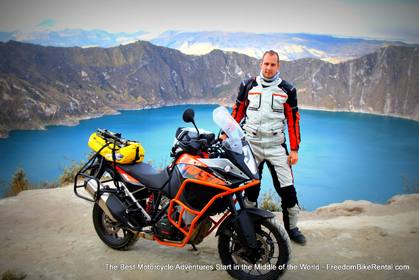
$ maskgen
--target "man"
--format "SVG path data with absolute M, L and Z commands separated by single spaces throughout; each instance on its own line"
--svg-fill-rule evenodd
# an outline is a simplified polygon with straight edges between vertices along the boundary
M 237 99 L 233 109 L 232 115 L 238 123 L 242 123 L 247 138 L 252 146 L 257 161 L 259 165 L 259 172 L 261 176 L 264 163 L 266 163 L 271 173 L 275 188 L 282 200 L 281 206 L 282 208 L 284 225 L 289 235 L 290 239 L 299 244 L 303 245 L 307 242 L 304 236 L 297 227 L 298 214 L 300 209 L 298 203 L 291 166 L 298 162 L 298 152 L 300 140 L 299 119 L 296 90 L 292 85 L 280 78 L 279 73 L 280 66 L 278 53 L 271 50 L 264 53 L 260 66 L 261 70 L 259 75 L 244 82 L 240 85 Z M 245 202 L 247 206 L 255 206 L 260 190 L 260 186 L 255 186 L 247 191 L 245 195 Z M 284 133 L 285 121 L 287 121 L 291 152 L 288 154 Z

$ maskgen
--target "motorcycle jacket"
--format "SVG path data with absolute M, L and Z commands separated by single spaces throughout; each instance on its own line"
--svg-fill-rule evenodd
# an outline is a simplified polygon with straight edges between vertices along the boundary
M 238 96 L 233 108 L 232 116 L 238 123 L 242 123 L 245 131 L 262 140 L 272 140 L 282 145 L 285 141 L 284 129 L 286 120 L 287 124 L 291 150 L 298 151 L 300 142 L 299 114 L 297 103 L 297 93 L 295 87 L 286 81 L 279 78 L 272 81 L 266 81 L 259 76 L 255 77 L 242 82 L 239 88 Z

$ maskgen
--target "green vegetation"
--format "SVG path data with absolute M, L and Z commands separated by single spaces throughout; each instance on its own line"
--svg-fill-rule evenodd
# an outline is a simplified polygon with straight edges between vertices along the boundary
M 67 167 L 64 168 L 63 173 L 60 177 L 59 182 L 61 183 L 59 184 L 64 184 L 73 183 L 74 181 L 75 176 L 85 163 L 80 161 L 80 162 L 73 161 L 71 165 Z
M 6 196 L 15 196 L 22 191 L 30 189 L 30 185 L 28 179 L 27 181 L 26 175 L 23 169 L 19 168 L 15 173 L 12 178 L 12 180 L 10 184 L 10 189 Z
M 57 188 L 66 184 L 73 183 L 76 173 L 81 169 L 85 162 L 72 161 L 70 165 L 64 168 L 62 173 L 58 181 L 50 182 L 43 182 L 35 185 L 30 183 L 26 176 L 25 171 L 21 168 L 17 169 L 15 173 L 12 178 L 11 183 L 9 184 L 2 180 L 0 180 L 0 186 L 4 189 L 10 188 L 5 197 L 16 196 L 20 192 L 25 190 L 34 189 L 46 189 Z M 87 155 L 87 159 L 91 158 L 95 154 L 92 152 Z
M 30 183 L 26 176 L 25 171 L 21 168 L 17 169 L 11 180 L 10 185 L 3 181 L 0 181 L 0 185 L 5 188 L 9 187 L 9 191 L 6 193 L 6 197 L 15 196 L 22 191 L 33 189 L 46 189 L 57 188 L 62 185 L 74 182 L 74 178 L 77 172 L 80 170 L 84 163 L 80 162 L 73 161 L 71 165 L 64 168 L 63 172 L 58 181 L 52 182 L 43 182 L 35 185 Z
M 279 212 L 281 211 L 280 202 L 278 195 L 274 191 L 270 190 L 269 191 L 264 193 L 262 199 L 260 203 L 260 208 L 273 212 Z

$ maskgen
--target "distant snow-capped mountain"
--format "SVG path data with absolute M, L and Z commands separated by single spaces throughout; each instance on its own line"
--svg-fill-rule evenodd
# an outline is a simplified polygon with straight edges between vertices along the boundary
M 64 29 L 59 31 L 52 31 L 46 30 L 31 32 L 24 32 L 20 31 L 12 32 L 0 32 L 0 41 L 5 42 L 11 40 L 47 46 L 70 47 L 76 46 L 83 47 L 111 47 L 131 43 L 139 40 L 142 35 L 147 33 L 143 31 L 139 31 L 134 33 L 126 33 L 122 32 L 112 33 L 101 30 Z
M 260 58 L 266 50 L 273 49 L 279 53 L 281 60 L 294 60 L 302 58 L 316 58 L 332 62 L 339 62 L 359 57 L 368 53 L 371 53 L 384 46 L 391 45 L 408 45 L 401 42 L 370 40 L 355 38 L 342 38 L 326 35 L 318 35 L 299 33 L 268 33 L 264 34 L 237 32 L 187 32 L 167 31 L 150 41 L 154 44 L 177 49 L 187 54 L 200 55 L 208 53 L 214 49 L 220 49 L 226 51 L 233 51 L 249 55 L 253 57 Z
M 407 44 L 402 42 L 371 40 L 356 38 L 341 38 L 328 35 L 318 35 L 299 33 L 259 33 L 207 31 L 203 32 L 191 32 L 169 31 L 156 35 L 142 31 L 131 33 L 112 33 L 101 30 L 66 29 L 59 31 L 16 32 L 0 32 L 0 41 L 6 42 L 11 40 L 47 46 L 70 47 L 74 46 L 85 47 L 111 47 L 128 44 L 140 40 L 146 40 L 156 45 L 176 49 L 186 54 L 195 55 L 201 55 L 209 53 L 216 48 L 225 51 L 232 51 L 248 55 L 259 59 L 266 50 L 272 49 L 278 52 L 281 60 L 290 61 L 303 58 L 315 58 L 337 63 L 356 58 L 375 51 L 382 47 L 390 45 L 402 46 Z

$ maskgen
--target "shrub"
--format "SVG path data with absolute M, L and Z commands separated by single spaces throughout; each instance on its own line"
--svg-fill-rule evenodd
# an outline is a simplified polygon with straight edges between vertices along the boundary
M 12 178 L 12 180 L 10 184 L 10 189 L 7 195 L 8 196 L 15 196 L 22 191 L 30 189 L 30 185 L 28 179 L 27 181 L 26 175 L 23 169 L 19 167 L 16 171 Z
M 278 196 L 275 191 L 270 190 L 269 191 L 264 193 L 260 204 L 260 208 L 270 211 L 274 212 L 278 212 L 281 211 L 280 204 L 280 202 Z
M 60 177 L 59 182 L 61 185 L 74 182 L 74 179 L 79 170 L 84 166 L 84 164 L 96 154 L 96 152 L 92 151 L 90 151 L 87 155 L 86 160 L 77 162 L 78 161 L 72 160 L 72 161 L 71 165 L 64 168 L 63 173 Z
M 59 179 L 61 184 L 73 183 L 74 181 L 75 176 L 85 163 L 73 161 L 71 165 L 67 167 L 64 168 L 63 173 L 60 177 L 60 179 Z

